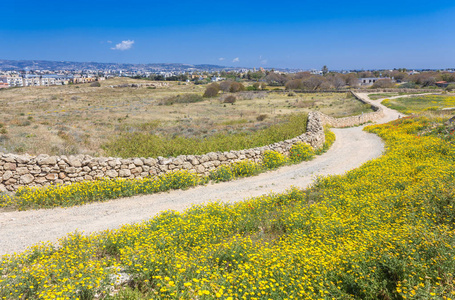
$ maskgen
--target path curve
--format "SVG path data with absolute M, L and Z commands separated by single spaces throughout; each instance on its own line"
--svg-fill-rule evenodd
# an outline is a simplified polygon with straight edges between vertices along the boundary
M 343 129 L 332 129 L 336 136 L 336 141 L 328 151 L 311 161 L 296 165 L 288 166 L 256 176 L 228 182 L 200 186 L 183 191 L 179 190 L 157 194 L 118 199 L 100 203 L 94 203 L 76 207 L 7 212 L 0 213 L 0 255 L 20 252 L 33 245 L 43 241 L 55 242 L 60 238 L 71 232 L 77 231 L 86 233 L 117 228 L 124 224 L 130 224 L 149 219 L 164 210 L 173 210 L 182 211 L 194 204 L 198 204 L 214 201 L 234 202 L 272 192 L 281 193 L 293 186 L 304 188 L 310 185 L 317 176 L 341 174 L 358 167 L 370 160 L 378 157 L 383 153 L 384 145 L 382 141 L 378 136 L 363 131 L 363 126 Z M 398 118 L 399 113 L 383 106 L 375 101 L 371 101 L 366 94 L 357 94 L 363 99 L 383 108 L 385 116 L 380 122 L 386 122 Z

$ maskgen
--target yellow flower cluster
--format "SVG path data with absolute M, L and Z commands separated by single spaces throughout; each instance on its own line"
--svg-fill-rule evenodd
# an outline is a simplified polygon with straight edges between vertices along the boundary
M 106 179 L 94 181 L 87 181 L 66 185 L 56 185 L 43 188 L 21 187 L 12 198 L 6 194 L 0 196 L 0 207 L 11 206 L 20 209 L 43 207 L 69 206 L 80 205 L 91 202 L 100 201 L 143 194 L 148 194 L 166 191 L 173 189 L 183 189 L 205 183 L 206 179 L 187 171 L 176 171 L 152 178 L 134 179 Z
M 284 155 L 275 151 L 271 151 L 269 150 L 264 152 L 262 164 L 263 164 L 265 168 L 270 169 L 274 169 L 279 167 L 282 166 L 288 162 L 288 158 Z
M 232 204 L 212 203 L 193 207 L 183 213 L 168 211 L 146 222 L 88 236 L 74 234 L 60 241 L 58 248 L 47 245 L 33 247 L 25 253 L 3 257 L 0 263 L 0 299 L 88 299 L 106 297 L 111 292 L 114 299 L 122 299 L 132 294 L 155 299 L 453 299 L 455 292 L 453 273 L 455 269 L 455 196 L 455 147 L 436 137 L 423 137 L 415 134 L 429 121 L 424 119 L 403 119 L 392 124 L 371 126 L 366 129 L 381 136 L 387 144 L 386 154 L 345 175 L 320 178 L 313 187 L 305 191 L 293 189 L 283 194 L 272 194 Z M 118 281 L 123 275 L 129 281 L 120 286 Z
M 290 150 L 289 157 L 293 162 L 297 162 L 309 160 L 313 158 L 315 154 L 315 152 L 313 148 L 308 144 L 306 144 L 301 142 L 293 145 Z

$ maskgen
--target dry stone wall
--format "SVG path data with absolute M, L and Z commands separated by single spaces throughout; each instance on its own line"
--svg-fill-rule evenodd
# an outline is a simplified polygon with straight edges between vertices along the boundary
M 364 113 L 360 115 L 341 118 L 334 118 L 321 113 L 320 112 L 320 117 L 323 123 L 329 125 L 333 127 L 340 128 L 356 126 L 358 125 L 376 121 L 384 117 L 384 113 L 382 108 L 375 105 L 365 100 L 355 92 L 352 93 L 356 99 L 366 104 L 370 104 L 374 112 Z
M 316 148 L 321 147 L 325 140 L 320 114 L 311 112 L 308 117 L 307 132 L 295 138 L 265 146 L 244 150 L 224 152 L 213 152 L 202 155 L 182 155 L 177 157 L 139 158 L 130 158 L 126 159 L 110 157 L 93 157 L 86 155 L 68 156 L 56 156 L 40 155 L 36 156 L 9 154 L 0 153 L 0 188 L 13 191 L 22 186 L 45 186 L 53 184 L 60 184 L 107 178 L 142 178 L 148 176 L 154 176 L 177 170 L 187 170 L 201 174 L 207 174 L 218 166 L 248 159 L 257 162 L 261 162 L 264 151 L 271 150 L 287 154 L 295 142 L 305 142 Z
M 423 89 L 403 88 L 385 88 L 371 89 L 373 88 L 365 89 L 360 88 L 355 90 L 356 93 L 369 93 L 367 94 L 376 93 L 383 93 L 381 92 L 390 93 L 439 93 L 443 91 L 443 89 Z
M 325 141 L 323 125 L 328 124 L 334 127 L 341 127 L 352 126 L 375 120 L 382 116 L 382 111 L 378 108 L 377 111 L 359 116 L 335 119 L 318 112 L 310 112 L 308 116 L 307 132 L 295 138 L 265 146 L 244 150 L 224 152 L 213 152 L 202 155 L 182 155 L 177 157 L 137 158 L 93 157 L 86 155 L 68 156 L 51 156 L 42 154 L 37 156 L 10 154 L 0 153 L 0 190 L 14 191 L 23 186 L 45 186 L 55 184 L 63 184 L 103 178 L 143 178 L 147 176 L 155 176 L 178 170 L 187 170 L 201 174 L 207 174 L 212 170 L 221 165 L 246 160 L 261 162 L 265 151 L 271 150 L 288 155 L 291 146 L 298 142 L 308 143 L 315 148 L 321 147 Z

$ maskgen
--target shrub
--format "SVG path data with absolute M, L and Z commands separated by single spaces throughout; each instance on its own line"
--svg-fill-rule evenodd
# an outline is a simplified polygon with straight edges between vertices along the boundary
M 92 83 L 91 82 L 90 87 L 101 87 L 101 86 L 100 82 L 96 81 Z
M 172 105 L 175 103 L 193 103 L 203 101 L 203 97 L 198 94 L 190 93 L 188 94 L 180 94 L 175 96 L 171 96 L 163 99 L 157 104 L 161 105 Z
M 243 84 L 238 82 L 231 82 L 229 90 L 229 92 L 234 93 L 242 91 L 246 90 L 245 89 L 245 88 Z
M 268 150 L 270 151 L 265 151 L 262 164 L 265 168 L 270 169 L 274 169 L 286 164 L 287 160 L 286 156 L 282 154 L 275 151 L 272 151 Z
M 381 80 L 377 80 L 373 85 L 372 88 L 390 88 L 394 87 L 394 85 L 391 79 L 379 79 Z
M 258 174 L 261 170 L 261 169 L 260 165 L 249 160 L 246 160 L 242 161 L 231 164 L 231 169 L 234 175 L 238 177 L 243 177 L 252 176 Z
M 315 155 L 314 149 L 308 144 L 300 142 L 295 144 L 291 147 L 289 157 L 291 161 L 296 162 L 306 161 L 312 159 Z
M 229 181 L 239 177 L 243 177 L 252 176 L 258 174 L 261 170 L 261 166 L 249 160 L 245 160 L 231 164 L 223 165 L 212 171 L 209 175 L 209 179 L 218 182 L 225 181 Z
M 230 95 L 226 97 L 225 96 L 223 103 L 227 103 L 234 104 L 236 102 L 237 98 L 235 96 L 231 95 Z
M 262 114 L 258 116 L 257 116 L 256 120 L 258 121 L 262 121 L 266 119 L 268 117 L 267 114 Z
M 419 86 L 414 82 L 407 82 L 405 83 L 400 85 L 399 88 L 407 88 L 412 89 L 419 88 Z
M 264 82 L 257 82 L 253 84 L 253 88 L 254 87 L 258 90 L 264 90 L 267 86 L 268 85 Z
M 455 84 L 449 84 L 446 88 L 447 91 L 450 92 L 454 91 L 455 89 Z
M 268 85 L 264 82 L 256 82 L 252 85 L 247 87 L 246 90 L 251 91 L 255 91 L 264 90 L 267 86 Z
M 217 96 L 219 91 L 220 91 L 220 85 L 217 83 L 211 83 L 206 89 L 203 96 L 204 97 L 208 98 L 215 97 Z
M 209 177 L 209 179 L 214 181 L 217 182 L 229 181 L 235 178 L 235 176 L 233 173 L 230 165 L 223 165 L 210 172 Z

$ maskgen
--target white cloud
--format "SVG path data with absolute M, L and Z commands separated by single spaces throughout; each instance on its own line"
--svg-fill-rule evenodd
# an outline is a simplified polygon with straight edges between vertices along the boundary
M 237 57 L 235 58 L 234 58 L 232 62 L 238 62 L 241 60 Z
M 222 61 L 226 60 L 225 59 L 224 57 L 221 57 L 217 60 Z
M 110 44 L 113 42 L 109 40 L 106 42 Z
M 114 50 L 119 50 L 123 51 L 131 49 L 134 43 L 135 43 L 134 40 L 125 40 L 127 41 L 122 41 L 121 43 L 114 45 L 116 46 L 110 49 Z

